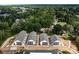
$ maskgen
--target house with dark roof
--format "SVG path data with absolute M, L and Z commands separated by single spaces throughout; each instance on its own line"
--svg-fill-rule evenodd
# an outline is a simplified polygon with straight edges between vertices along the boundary
M 56 35 L 52 35 L 50 38 L 50 44 L 53 45 L 59 45 L 60 41 L 60 38 Z
M 18 34 L 15 36 L 15 39 L 13 45 L 24 45 L 27 39 L 28 33 L 27 35 L 26 31 L 22 30 L 24 31 L 22 31 Z

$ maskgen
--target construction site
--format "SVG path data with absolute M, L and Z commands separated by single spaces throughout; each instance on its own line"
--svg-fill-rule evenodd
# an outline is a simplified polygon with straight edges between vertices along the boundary
M 49 36 L 45 33 L 38 34 L 35 32 L 34 31 L 30 33 L 26 33 L 26 31 L 22 30 L 24 31 L 22 31 L 16 35 L 9 38 L 3 43 L 0 49 L 0 51 L 4 54 L 28 54 L 32 52 L 49 52 L 53 54 L 63 54 L 62 51 L 67 51 L 71 54 L 78 54 L 77 48 L 68 40 L 64 40 L 62 37 L 62 36 L 55 35 Z

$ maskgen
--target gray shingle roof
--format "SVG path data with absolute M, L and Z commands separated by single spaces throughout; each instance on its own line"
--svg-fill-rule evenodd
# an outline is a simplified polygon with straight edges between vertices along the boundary
M 48 41 L 48 38 L 46 33 L 42 33 L 41 35 L 40 33 L 40 41 L 44 41 L 42 40 Z
M 22 30 L 24 31 L 22 31 L 17 35 L 15 36 L 15 40 L 19 40 L 19 41 L 23 42 L 23 41 L 25 38 L 27 34 L 26 31 Z
M 28 40 L 32 40 L 36 41 L 36 31 L 35 33 L 34 31 L 30 33 L 28 37 Z
M 56 35 L 52 35 L 54 36 L 51 36 L 50 41 L 51 39 L 51 43 L 53 43 L 58 40 L 59 42 L 60 38 Z

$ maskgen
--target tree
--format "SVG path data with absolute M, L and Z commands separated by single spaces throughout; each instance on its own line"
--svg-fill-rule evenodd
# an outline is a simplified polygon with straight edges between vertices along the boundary
M 77 36 L 76 40 L 76 44 L 79 51 L 79 36 Z
M 0 32 L 0 41 L 4 40 L 3 39 L 3 33 L 4 33 L 1 29 Z
M 50 27 L 50 26 L 53 22 L 53 18 L 55 14 L 55 10 L 52 8 L 46 8 L 42 9 L 38 8 L 39 9 L 35 9 L 35 12 L 34 19 L 39 19 L 35 22 L 39 22 L 40 23 L 42 27 L 46 28 Z
M 40 23 L 42 26 L 42 27 L 47 28 L 51 26 L 52 24 L 52 20 L 50 19 L 42 19 L 41 18 Z
M 39 23 L 34 23 L 33 26 L 33 31 L 39 32 L 41 28 L 41 24 Z
M 0 22 L 0 30 L 7 29 L 9 28 L 8 22 Z
M 67 24 L 63 26 L 63 30 L 65 30 L 67 32 L 72 33 L 74 31 L 74 27 L 71 25 Z
M 28 32 L 35 31 L 39 32 L 41 28 L 41 27 L 40 23 L 37 23 L 27 22 L 25 26 L 25 30 Z
M 11 32 L 10 32 L 6 30 L 0 30 L 0 46 L 5 40 L 5 39 L 11 36 L 12 36 Z
M 11 27 L 11 30 L 13 34 L 19 33 L 22 29 L 21 25 L 19 24 L 14 23 Z
M 54 27 L 54 29 L 52 30 L 54 34 L 62 34 L 62 26 L 60 24 L 56 24 Z

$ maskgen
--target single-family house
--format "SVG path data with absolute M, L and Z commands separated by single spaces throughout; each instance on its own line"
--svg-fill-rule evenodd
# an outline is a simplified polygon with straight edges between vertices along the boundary
M 46 33 L 42 33 L 42 35 L 41 33 L 39 37 L 40 45 L 49 45 L 49 42 L 48 37 Z
M 22 31 L 18 34 L 15 36 L 15 39 L 13 44 L 11 45 L 24 45 L 27 39 L 28 33 L 27 35 L 26 31 L 22 30 L 24 31 Z
M 50 44 L 53 45 L 59 45 L 60 41 L 60 38 L 56 35 L 54 35 L 50 37 Z
M 28 35 L 28 39 L 26 43 L 29 45 L 35 45 L 37 40 L 36 39 L 36 35 L 37 35 L 35 31 L 33 31 Z

